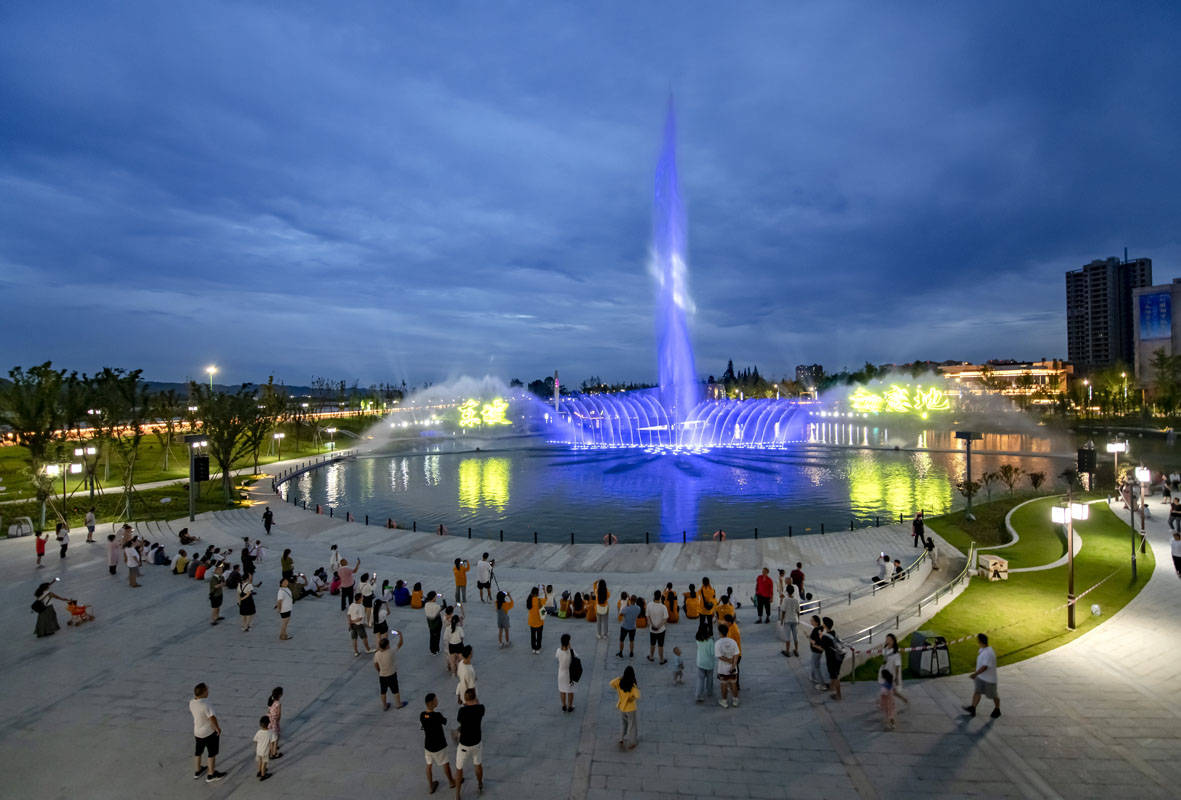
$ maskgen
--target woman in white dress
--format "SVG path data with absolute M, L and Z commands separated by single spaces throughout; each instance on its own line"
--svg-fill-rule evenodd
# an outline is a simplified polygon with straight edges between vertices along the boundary
M 562 634 L 560 641 L 560 645 L 555 654 L 558 665 L 557 681 L 563 712 L 574 712 L 574 685 L 570 677 L 570 665 L 574 652 L 571 646 L 571 638 L 569 634 Z
M 883 649 L 883 654 L 885 662 L 885 668 L 889 670 L 893 678 L 893 695 L 897 698 L 902 700 L 909 705 L 909 700 L 901 693 L 902 683 L 902 661 L 897 640 L 894 634 L 890 633 L 886 635 L 885 643 Z

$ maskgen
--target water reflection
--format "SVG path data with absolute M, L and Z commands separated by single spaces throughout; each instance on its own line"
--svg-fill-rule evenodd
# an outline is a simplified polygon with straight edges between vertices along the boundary
M 502 511 L 508 506 L 510 497 L 509 489 L 511 466 L 509 459 L 504 457 L 470 457 L 462 459 L 458 467 L 457 486 L 459 508 L 475 512 L 483 507 L 498 511 Z

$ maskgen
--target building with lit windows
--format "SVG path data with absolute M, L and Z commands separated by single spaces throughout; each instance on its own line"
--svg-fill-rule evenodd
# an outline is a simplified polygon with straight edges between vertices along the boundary
M 1070 378 L 1073 374 L 1073 365 L 1059 360 L 1048 360 L 1033 362 L 1022 362 L 1006 361 L 981 364 L 967 364 L 944 365 L 939 368 L 943 376 L 961 392 L 972 395 L 997 394 L 1012 397 L 1041 397 L 1048 401 L 1052 397 L 1066 392 Z
M 1068 359 L 1081 372 L 1086 373 L 1119 363 L 1132 364 L 1134 347 L 1133 320 L 1133 293 L 1137 288 L 1152 286 L 1152 261 L 1147 258 L 1128 260 L 1114 257 L 1094 261 L 1078 269 L 1066 272 L 1067 335 Z

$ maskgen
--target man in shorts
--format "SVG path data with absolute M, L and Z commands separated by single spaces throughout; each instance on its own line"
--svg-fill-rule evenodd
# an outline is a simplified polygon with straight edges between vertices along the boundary
M 401 700 L 397 674 L 397 665 L 396 650 L 403 646 L 403 638 L 400 632 L 394 631 L 397 638 L 397 648 L 391 647 L 389 638 L 384 638 L 379 641 L 378 650 L 374 657 L 374 665 L 379 677 L 380 698 L 383 709 L 388 711 L 391 707 L 386 698 L 387 691 L 393 694 L 396 707 L 401 708 L 408 704 Z
M 990 716 L 995 719 L 1001 716 L 999 696 L 997 690 L 997 663 L 995 651 L 988 644 L 988 636 L 982 632 L 976 636 L 978 644 L 978 653 L 975 671 L 969 675 L 974 681 L 974 693 L 970 705 L 963 707 L 967 716 L 972 717 L 976 716 L 976 707 L 980 701 L 982 696 L 991 699 L 995 706 Z
M 223 576 L 223 565 L 219 564 L 215 570 L 211 573 L 209 580 L 209 598 L 211 609 L 211 625 L 215 626 L 223 618 L 219 612 L 223 602 L 223 592 L 226 582 Z
M 492 563 L 489 559 L 489 553 L 485 552 L 477 564 L 477 586 L 481 602 L 484 602 L 485 591 L 487 593 L 489 603 L 494 599 L 491 589 Z
M 226 773 L 216 771 L 215 763 L 219 750 L 220 726 L 213 709 L 208 701 L 208 689 L 205 683 L 198 683 L 194 689 L 194 696 L 189 702 L 189 707 L 194 723 L 195 751 L 195 770 L 193 778 L 198 779 L 205 773 L 207 783 L 216 782 L 224 777 Z M 208 754 L 208 774 L 201 757 Z
M 630 644 L 629 657 L 634 657 L 634 643 L 638 618 L 640 611 L 634 596 L 629 599 L 628 604 L 622 607 L 619 613 L 620 629 L 618 658 L 623 658 L 623 647 L 625 640 L 629 640 Z
M 482 745 L 481 724 L 485 711 L 484 706 L 478 702 L 475 688 L 467 688 L 464 695 L 464 702 L 457 714 L 457 720 L 459 727 L 459 739 L 456 753 L 455 798 L 459 800 L 462 788 L 464 767 L 469 760 L 473 763 L 478 784 L 478 791 L 483 793 Z
M 649 622 L 650 650 L 646 660 L 653 661 L 655 651 L 659 650 L 659 661 L 661 665 L 667 663 L 664 653 L 664 646 L 666 631 L 666 625 L 669 617 L 669 613 L 661 598 L 661 593 L 658 589 L 653 595 L 653 601 L 647 607 L 647 614 Z
M 720 686 L 720 692 L 719 705 L 725 708 L 730 706 L 729 696 L 733 695 L 733 706 L 737 707 L 739 703 L 737 684 L 737 662 L 739 655 L 739 648 L 737 642 L 728 636 L 729 627 L 726 623 L 722 623 L 718 625 L 719 638 L 714 645 L 717 672 Z
M 360 597 L 355 596 L 347 609 L 347 625 L 351 635 L 352 645 L 355 658 L 360 655 L 358 648 L 358 639 L 363 640 L 366 652 L 371 654 L 375 651 L 370 647 L 367 637 L 367 631 L 365 625 L 365 610 Z
M 428 693 L 425 698 L 425 710 L 420 715 L 420 726 L 424 733 L 424 749 L 429 793 L 433 794 L 438 788 L 439 782 L 433 779 L 433 766 L 442 766 L 451 788 L 456 788 L 456 781 L 452 773 L 448 758 L 445 728 L 447 718 L 436 710 L 438 703 L 435 693 Z
M 294 599 L 287 579 L 283 578 L 280 583 L 280 587 L 277 593 L 275 608 L 279 613 L 281 621 L 279 640 L 287 640 L 292 638 L 287 630 L 291 616 Z

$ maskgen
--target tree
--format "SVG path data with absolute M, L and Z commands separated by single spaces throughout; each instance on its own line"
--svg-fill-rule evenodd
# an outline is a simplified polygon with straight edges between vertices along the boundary
M 244 434 L 248 426 L 258 415 L 257 402 L 249 384 L 244 384 L 235 392 L 210 391 L 205 385 L 193 383 L 190 388 L 196 398 L 202 425 L 203 437 L 208 444 L 209 454 L 216 462 L 220 471 L 225 499 L 228 503 L 232 498 L 232 471 L 234 463 L 249 452 L 249 445 Z
M 1007 486 L 1012 495 L 1016 484 L 1024 472 L 1020 467 L 1012 464 L 1003 464 L 998 469 L 996 475 L 999 480 Z
M 25 447 L 27 468 L 35 487 L 36 498 L 42 506 L 37 532 L 44 528 L 45 504 L 52 491 L 49 481 L 45 480 L 44 470 L 49 448 L 62 421 L 60 402 L 65 371 L 52 369 L 52 362 L 48 362 L 26 369 L 15 367 L 9 371 L 10 383 L 0 385 L 0 421 L 12 427 L 19 443 Z
M 1039 472 L 1029 472 L 1026 476 L 1028 479 L 1032 488 L 1035 492 L 1039 490 L 1040 486 L 1044 483 L 1046 476 L 1044 472 L 1037 471 Z
M 1181 398 L 1181 355 L 1168 355 L 1162 347 L 1153 352 L 1149 364 L 1153 379 L 1152 387 L 1155 401 L 1162 413 L 1167 414 L 1174 413 Z
M 184 409 L 183 402 L 176 390 L 171 389 L 153 394 L 150 399 L 151 415 L 156 423 L 153 433 L 161 445 L 162 453 L 162 467 L 164 471 L 168 471 L 171 452 L 171 445 L 174 439 L 178 419 L 184 415 Z
M 970 499 L 978 493 L 982 484 L 978 481 L 961 480 L 956 482 L 956 488 L 965 498 Z
M 999 473 L 992 471 L 985 471 L 981 476 L 981 482 L 987 493 L 988 501 L 991 502 L 991 487 L 999 478 Z
M 128 371 L 106 367 L 95 376 L 95 391 L 103 427 L 108 434 L 109 442 L 122 462 L 122 483 L 124 495 L 124 517 L 130 519 L 134 490 L 134 471 L 139 449 L 145 430 L 145 426 L 150 417 L 150 394 L 146 385 L 141 379 L 142 369 Z
M 243 433 L 244 445 L 252 456 L 255 475 L 259 472 L 259 462 L 261 446 L 273 431 L 286 405 L 284 396 L 278 391 L 271 376 L 266 384 L 260 388 L 254 406 L 254 412 L 248 415 Z

